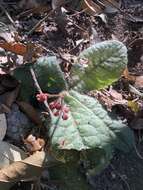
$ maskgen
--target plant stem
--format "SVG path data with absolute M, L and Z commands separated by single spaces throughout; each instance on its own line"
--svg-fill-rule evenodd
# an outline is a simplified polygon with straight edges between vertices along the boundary
M 31 75 L 34 83 L 34 85 L 39 93 L 42 93 L 42 90 L 39 84 L 34 71 L 32 67 L 31 66 L 30 71 Z M 47 102 L 48 101 L 44 101 L 44 104 L 46 108 L 50 115 L 51 117 L 53 115 L 52 111 L 51 111 Z

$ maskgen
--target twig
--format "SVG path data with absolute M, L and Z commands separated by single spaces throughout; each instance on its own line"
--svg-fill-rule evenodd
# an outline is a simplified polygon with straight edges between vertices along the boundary
M 8 12 L 3 6 L 3 4 L 2 6 L 3 1 L 0 1 L 0 7 L 6 15 L 7 17 L 14 27 L 16 27 L 14 20 L 12 18 Z
M 81 14 L 85 12 L 88 8 L 83 9 L 82 11 L 74 13 L 75 14 L 70 15 L 70 17 L 73 17 Z
M 55 11 L 53 10 L 51 10 L 48 14 L 35 25 L 27 34 L 27 35 L 31 35 L 44 21 Z
M 32 67 L 31 66 L 30 71 L 31 75 L 35 86 L 38 92 L 41 93 L 42 93 L 42 91 L 37 79 L 34 71 Z M 53 115 L 52 111 L 51 111 L 47 102 L 48 101 L 44 101 L 44 104 L 47 110 L 51 116 Z
M 143 97 L 143 93 L 142 93 L 133 86 L 131 85 L 129 85 L 129 88 L 131 92 L 141 97 L 142 99 Z

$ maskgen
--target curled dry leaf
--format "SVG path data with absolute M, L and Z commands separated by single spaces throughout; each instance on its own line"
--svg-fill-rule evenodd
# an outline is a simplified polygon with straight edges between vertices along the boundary
M 45 164 L 45 162 L 47 162 L 46 166 L 50 167 L 51 166 L 54 164 L 55 164 L 55 160 L 49 156 L 43 151 L 39 152 L 39 151 L 37 152 L 24 160 L 18 161 L 17 161 L 8 166 L 5 167 L 0 170 L 0 189 L 7 190 L 5 189 L 9 189 L 7 187 L 12 185 L 16 182 L 20 181 L 24 181 L 35 180 L 39 178 L 43 169 L 43 167 Z
M 38 113 L 35 108 L 31 105 L 23 101 L 17 101 L 17 103 L 21 110 L 22 111 L 27 115 L 27 118 L 28 116 L 30 120 L 35 124 L 39 126 L 42 126 L 42 121 Z
M 37 138 L 31 134 L 25 139 L 24 138 L 24 143 L 25 143 L 30 153 L 31 151 L 31 153 L 42 150 L 44 147 L 45 143 L 44 139 L 39 138 L 35 139 Z

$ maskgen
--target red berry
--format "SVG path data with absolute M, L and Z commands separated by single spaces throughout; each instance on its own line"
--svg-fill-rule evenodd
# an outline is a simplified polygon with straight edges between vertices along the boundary
M 59 102 L 57 104 L 56 102 L 55 108 L 58 110 L 60 110 L 62 106 L 61 105 Z
M 37 94 L 36 97 L 39 102 L 43 102 L 47 100 L 48 96 L 46 93 L 39 93 L 41 94 Z
M 62 118 L 63 120 L 67 120 L 68 119 L 68 115 L 64 113 L 63 112 Z
M 67 113 L 69 112 L 69 108 L 65 106 L 63 109 L 64 112 Z
M 59 116 L 60 112 L 59 114 L 59 111 L 56 111 L 54 114 L 54 116 Z
M 55 102 L 51 102 L 49 105 L 50 109 L 54 109 L 55 107 Z

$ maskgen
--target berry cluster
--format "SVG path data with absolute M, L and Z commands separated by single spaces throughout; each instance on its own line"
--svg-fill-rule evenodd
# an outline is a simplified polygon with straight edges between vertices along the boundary
M 52 102 L 49 104 L 50 109 L 53 111 L 54 116 L 60 116 L 58 115 L 62 114 L 62 118 L 63 120 L 67 120 L 68 119 L 68 115 L 69 109 L 65 104 L 64 106 L 60 103 L 62 102 L 56 101 Z
M 39 102 L 43 102 L 47 100 L 48 98 L 48 94 L 46 93 L 39 93 L 41 94 L 37 94 L 36 97 Z

